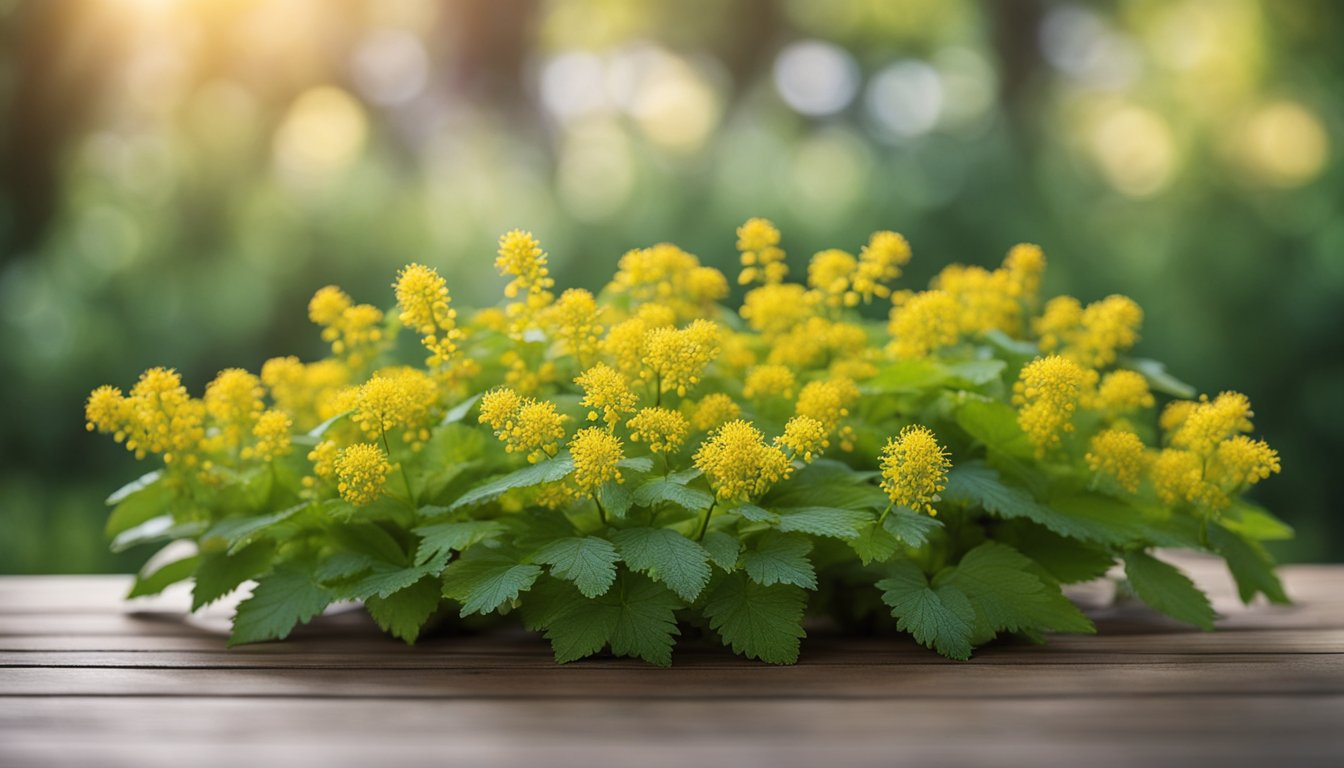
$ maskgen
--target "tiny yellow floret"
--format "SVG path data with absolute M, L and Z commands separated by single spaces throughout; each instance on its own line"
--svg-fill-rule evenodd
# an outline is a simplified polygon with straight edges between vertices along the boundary
M 357 443 L 341 451 L 335 463 L 335 470 L 338 481 L 337 488 L 342 498 L 348 502 L 357 506 L 366 505 L 381 497 L 388 475 L 392 472 L 392 468 L 381 448 L 371 443 Z
M 903 428 L 897 437 L 889 438 L 880 455 L 879 463 L 882 474 L 881 486 L 893 503 L 915 511 L 923 511 L 936 516 L 934 504 L 938 499 L 938 495 L 946 486 L 947 470 L 952 466 L 947 452 L 930 429 L 921 425 L 910 425 Z
M 621 440 L 600 427 L 587 427 L 577 431 L 569 443 L 569 449 L 574 461 L 574 480 L 579 489 L 586 493 L 594 493 L 600 486 L 609 481 L 622 482 L 620 470 L 617 465 L 624 457 Z

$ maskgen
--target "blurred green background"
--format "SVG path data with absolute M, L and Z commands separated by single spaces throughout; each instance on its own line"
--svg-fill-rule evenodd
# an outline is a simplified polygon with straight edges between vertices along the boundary
M 533 229 L 551 253 L 559 285 L 601 286 L 625 249 L 670 239 L 731 273 L 735 225 L 753 214 L 778 222 L 796 270 L 821 247 L 857 248 L 875 228 L 904 232 L 917 254 L 906 284 L 919 286 L 950 260 L 993 265 L 1015 241 L 1040 242 L 1051 260 L 1046 289 L 1090 300 L 1122 291 L 1148 310 L 1141 351 L 1205 391 L 1241 389 L 1257 404 L 1257 428 L 1283 455 L 1284 470 L 1256 494 L 1300 532 L 1275 551 L 1289 560 L 1344 560 L 1344 533 L 1335 484 L 1344 429 L 1344 86 L 1344 4 L 1330 0 L 1157 0 L 1101 3 L 1028 1 L 498 0 L 0 0 L 0 387 L 0 573 L 133 570 L 148 553 L 109 554 L 101 534 L 104 494 L 143 471 L 119 445 L 83 431 L 82 399 L 101 382 L 127 387 L 146 366 L 176 366 L 196 393 L 216 370 L 294 352 L 311 359 L 322 352 L 304 305 L 316 287 L 339 282 L 359 300 L 389 305 L 395 268 L 413 259 L 438 266 L 463 307 L 496 302 L 502 284 L 491 267 L 496 236 L 513 226 Z

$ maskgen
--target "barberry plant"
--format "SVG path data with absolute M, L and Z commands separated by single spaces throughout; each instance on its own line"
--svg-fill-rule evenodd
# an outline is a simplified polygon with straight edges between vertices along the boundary
M 336 286 L 318 290 L 307 310 L 331 350 L 322 360 L 271 359 L 258 372 L 226 369 L 195 399 L 172 369 L 152 368 L 127 392 L 100 386 L 87 399 L 86 422 L 159 467 L 113 494 L 107 532 L 116 550 L 151 542 L 191 542 L 190 554 L 138 574 L 132 596 L 191 579 L 194 609 L 255 581 L 234 617 L 232 644 L 280 639 L 336 601 L 359 601 L 381 628 L 411 644 L 436 620 L 515 621 L 546 636 L 559 663 L 607 651 L 665 666 L 683 629 L 717 639 L 737 653 L 774 664 L 797 661 L 806 621 L 908 634 L 945 656 L 961 659 L 996 636 L 1095 631 L 1060 588 L 1122 570 L 1133 593 L 1155 609 L 1207 630 L 1215 615 L 1204 593 L 1154 550 L 1176 546 L 1224 557 L 1244 599 L 1287 600 L 1263 542 L 1292 536 L 1292 529 L 1241 496 L 1280 468 L 1277 452 L 1253 436 L 1251 404 L 1236 392 L 1201 398 L 1153 361 L 1132 356 L 1144 313 L 1131 299 L 1114 295 L 1086 305 L 1069 296 L 1040 300 L 1045 257 L 1036 245 L 1015 245 L 997 269 L 949 265 L 921 292 L 897 285 L 912 249 L 896 232 L 876 232 L 855 256 L 835 248 L 814 255 L 802 283 L 792 282 L 779 231 L 767 220 L 751 219 L 736 232 L 745 298 L 737 312 L 725 307 L 731 281 L 673 244 L 629 251 L 605 290 L 555 292 L 542 245 L 525 231 L 503 235 L 495 265 L 507 283 L 500 306 L 458 315 L 443 278 L 430 266 L 410 264 L 397 275 L 395 312 L 356 302 Z M 886 306 L 887 322 L 865 319 Z

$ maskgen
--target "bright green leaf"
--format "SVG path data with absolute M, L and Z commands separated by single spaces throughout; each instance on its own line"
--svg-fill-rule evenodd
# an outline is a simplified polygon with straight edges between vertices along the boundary
M 472 505 L 491 501 L 508 491 L 517 488 L 531 487 L 540 484 L 561 480 L 572 472 L 574 467 L 572 458 L 563 454 L 555 458 L 543 460 L 474 487 L 451 504 L 449 510 L 456 510 Z
M 634 490 L 633 501 L 638 506 L 648 508 L 660 503 L 671 503 L 693 512 L 702 512 L 713 503 L 713 496 L 707 491 L 697 488 L 693 488 L 668 478 L 657 477 L 646 482 Z
M 885 530 L 901 541 L 912 547 L 917 548 L 924 546 L 932 532 L 942 528 L 943 523 L 932 516 L 916 512 L 900 507 L 894 507 L 882 523 Z
M 421 542 L 416 552 L 415 562 L 421 564 L 444 552 L 463 551 L 480 542 L 498 537 L 504 532 L 504 526 L 497 521 L 483 520 L 444 523 L 422 526 L 412 531 L 421 537 Z
M 1224 557 L 1237 585 L 1239 595 L 1243 603 L 1249 604 L 1257 593 L 1263 593 L 1272 603 L 1287 604 L 1291 602 L 1273 568 L 1273 560 L 1260 544 L 1246 540 L 1219 524 L 1210 525 L 1208 533 L 1210 542 L 1216 551 Z
M 866 512 L 830 507 L 815 506 L 799 508 L 781 509 L 779 515 L 778 530 L 785 532 L 797 532 L 846 540 L 857 538 L 865 525 L 873 520 L 873 516 Z
M 891 576 L 878 582 L 876 588 L 883 590 L 882 599 L 896 619 L 898 629 L 909 633 L 922 645 L 929 647 L 950 658 L 964 660 L 969 658 L 976 617 L 975 609 L 968 598 L 956 587 L 945 585 L 933 589 L 919 567 L 907 560 L 899 560 L 891 564 Z
M 240 604 L 234 619 L 232 633 L 228 642 L 229 646 L 286 638 L 298 623 L 305 623 L 321 612 L 331 601 L 331 594 L 315 582 L 308 573 L 296 567 L 287 567 L 276 571 L 260 579 L 251 596 Z
M 431 576 L 426 576 L 408 587 L 396 592 L 385 598 L 373 596 L 364 601 L 365 608 L 377 624 L 385 631 L 411 645 L 416 642 L 425 623 L 434 613 L 439 604 L 441 591 L 439 580 Z
M 709 531 L 700 543 L 709 554 L 712 563 L 728 573 L 732 571 L 737 567 L 741 545 L 739 540 L 728 534 L 718 531 Z
M 794 664 L 798 658 L 800 639 L 806 636 L 801 624 L 807 600 L 806 592 L 798 587 L 786 584 L 763 586 L 749 579 L 745 573 L 739 572 L 721 578 L 708 593 L 703 610 L 711 625 L 735 653 L 775 664 Z
M 479 557 L 461 559 L 450 565 L 444 572 L 443 595 L 462 603 L 460 615 L 464 617 L 477 613 L 486 614 L 515 599 L 523 592 L 530 588 L 542 571 L 538 565 L 522 564 L 501 555 L 491 554 Z
M 195 577 L 192 601 L 192 612 L 217 600 L 232 592 L 245 581 L 256 578 L 269 570 L 275 546 L 272 542 L 262 540 L 244 547 L 232 554 L 224 551 L 213 552 L 204 556 Z
M 131 589 L 127 596 L 128 599 L 159 594 L 168 586 L 190 578 L 195 572 L 201 560 L 200 555 L 193 555 L 165 564 L 149 574 L 142 573 L 137 576 Z
M 593 598 L 603 595 L 611 586 L 616 578 L 616 564 L 620 559 L 614 546 L 607 540 L 596 537 L 571 537 L 554 541 L 536 553 L 533 558 L 537 562 L 551 566 L 551 575 L 573 582 L 586 597 Z
M 694 601 L 710 578 L 709 553 L 701 545 L 670 529 L 654 528 L 632 528 L 619 531 L 613 536 L 622 558 L 631 569 L 644 573 L 665 584 L 686 601 Z

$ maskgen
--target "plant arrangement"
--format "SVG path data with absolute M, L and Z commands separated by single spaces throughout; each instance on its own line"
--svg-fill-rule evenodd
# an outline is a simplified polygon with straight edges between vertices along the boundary
M 904 632 L 946 657 L 967 659 L 975 647 L 1006 633 L 1039 641 L 1049 632 L 1093 632 L 1093 624 L 1062 594 L 1060 585 L 1096 579 L 1121 566 L 1133 595 L 1179 620 L 1210 630 L 1216 617 L 1204 593 L 1152 550 L 1178 546 L 1224 557 L 1244 599 L 1287 600 L 1262 541 L 1291 537 L 1291 529 L 1241 494 L 1281 468 L 1276 451 L 1252 436 L 1251 404 L 1237 392 L 1199 398 L 1157 362 L 1131 357 L 1144 313 L 1131 299 L 1114 295 L 1086 305 L 1067 295 L 1041 302 L 1044 254 L 1036 245 L 1015 245 L 997 270 L 951 264 L 921 292 L 896 287 L 912 251 L 899 233 L 875 232 L 857 255 L 832 248 L 811 257 L 804 282 L 790 282 L 779 232 L 768 220 L 751 219 L 736 231 L 745 297 L 737 312 L 722 305 L 730 291 L 726 276 L 670 243 L 629 251 L 603 291 L 555 290 L 546 254 L 530 234 L 515 230 L 501 237 L 495 266 L 507 281 L 502 304 L 459 319 L 443 279 L 430 266 L 408 265 L 395 279 L 396 311 L 385 313 L 330 286 L 317 291 L 307 310 L 332 352 L 323 360 L 271 359 L 258 372 L 225 369 L 195 399 L 169 368 L 147 370 L 128 393 L 101 386 L 87 399 L 86 421 L 160 467 L 113 494 L 107 531 L 116 550 L 150 542 L 191 540 L 195 553 L 140 573 L 130 595 L 146 595 L 191 578 L 194 610 L 256 581 L 234 616 L 231 644 L 280 639 L 336 601 L 359 601 L 381 628 L 411 644 L 432 621 L 455 615 L 475 625 L 514 620 L 546 635 L 560 663 L 605 651 L 667 666 L 682 629 L 719 639 L 736 653 L 771 663 L 795 663 L 809 614 L 867 631 Z M 873 304 L 891 308 L 887 322 L 864 319 Z

